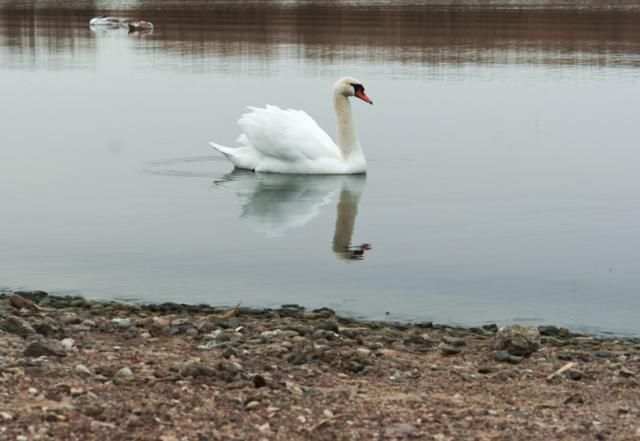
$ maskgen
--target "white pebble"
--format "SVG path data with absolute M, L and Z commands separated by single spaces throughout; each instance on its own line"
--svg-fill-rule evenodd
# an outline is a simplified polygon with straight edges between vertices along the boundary
M 75 371 L 78 375 L 83 376 L 89 376 L 93 375 L 92 372 L 84 365 L 80 364 L 75 366 Z
M 75 340 L 71 338 L 66 338 L 60 341 L 62 346 L 65 350 L 69 350 L 73 348 L 75 344 Z
M 133 373 L 129 367 L 124 367 L 122 368 L 116 372 L 115 376 L 118 377 L 123 378 L 132 377 L 133 375 Z
M 271 331 L 264 331 L 260 333 L 260 337 L 264 339 L 270 339 L 280 334 L 280 330 L 273 330 Z

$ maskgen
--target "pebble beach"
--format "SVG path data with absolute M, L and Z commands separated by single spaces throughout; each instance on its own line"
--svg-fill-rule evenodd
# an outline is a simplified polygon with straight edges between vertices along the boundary
M 285 305 L 277 309 L 226 308 L 175 304 L 143 305 L 50 295 L 40 290 L 0 294 L 0 440 L 113 440 L 126 439 L 171 441 L 242 440 L 486 440 L 583 439 L 616 440 L 640 439 L 640 389 L 637 375 L 640 370 L 640 338 L 608 338 L 578 334 L 553 326 L 499 328 L 495 325 L 465 328 L 426 323 L 396 323 L 363 321 L 339 316 L 327 308 L 309 311 L 298 305 Z

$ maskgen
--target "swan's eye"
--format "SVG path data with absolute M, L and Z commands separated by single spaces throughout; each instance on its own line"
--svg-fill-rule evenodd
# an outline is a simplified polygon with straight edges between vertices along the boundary
M 360 92 L 364 92 L 364 88 L 362 84 L 354 83 L 356 84 L 351 84 L 354 88 L 354 92 L 356 93 Z

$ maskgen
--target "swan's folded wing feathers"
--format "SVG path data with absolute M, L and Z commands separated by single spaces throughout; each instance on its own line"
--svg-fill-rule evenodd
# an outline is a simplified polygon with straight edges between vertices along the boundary
M 326 132 L 320 128 L 314 120 L 303 111 L 290 109 L 284 110 L 276 106 L 268 105 L 264 108 L 257 108 L 249 107 L 250 111 L 241 116 L 238 123 L 251 145 L 264 156 L 290 161 L 332 157 L 340 158 L 341 154 L 339 149 Z

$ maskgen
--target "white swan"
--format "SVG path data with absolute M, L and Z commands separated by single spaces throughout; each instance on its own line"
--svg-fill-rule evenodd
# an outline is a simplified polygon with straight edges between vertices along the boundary
M 333 95 L 338 131 L 338 144 L 334 143 L 328 134 L 319 127 L 315 121 L 303 111 L 289 109 L 285 110 L 269 105 L 264 108 L 249 107 L 251 111 L 241 116 L 238 123 L 243 132 L 238 139 L 239 147 L 227 147 L 211 142 L 211 146 L 224 154 L 238 168 L 264 172 L 302 174 L 357 174 L 366 172 L 366 161 L 354 125 L 349 97 L 354 96 L 366 102 L 373 104 L 365 93 L 363 85 L 357 79 L 346 77 L 337 81 L 333 87 Z

